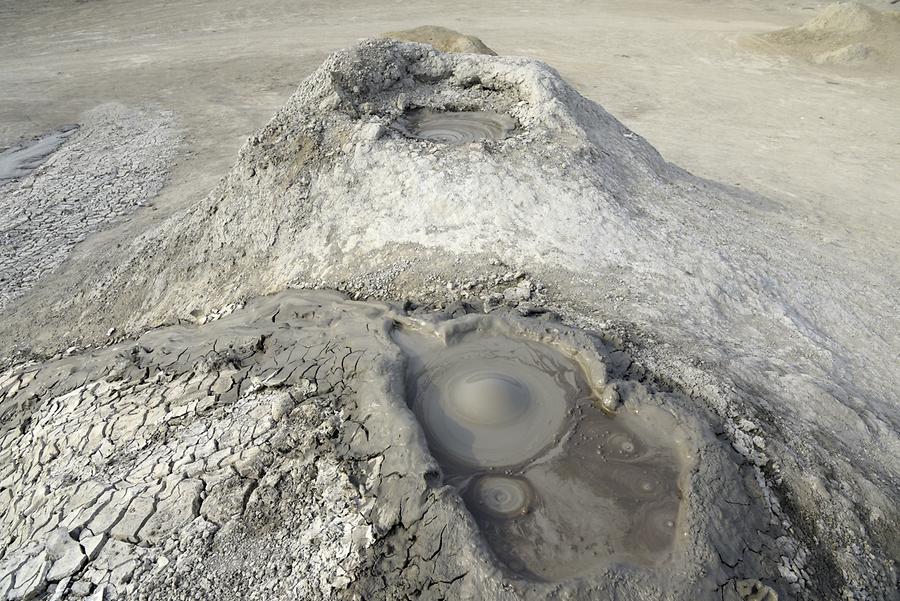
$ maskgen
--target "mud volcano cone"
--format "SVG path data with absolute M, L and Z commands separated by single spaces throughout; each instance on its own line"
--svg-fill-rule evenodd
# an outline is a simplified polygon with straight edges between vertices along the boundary
M 335 287 L 359 297 L 395 300 L 426 308 L 465 303 L 480 310 L 500 305 L 529 314 L 547 307 L 524 306 L 529 294 L 509 285 L 521 271 L 540 284 L 540 301 L 572 323 L 604 333 L 623 348 L 608 357 L 623 382 L 622 398 L 639 398 L 629 387 L 635 381 L 686 396 L 665 406 L 689 408 L 715 437 L 700 445 L 706 458 L 685 491 L 686 520 L 672 520 L 670 506 L 660 506 L 637 537 L 673 536 L 667 524 L 676 523 L 682 553 L 663 567 L 643 568 L 640 577 L 567 579 L 571 596 L 707 598 L 749 579 L 807 599 L 866 590 L 895 596 L 895 542 L 900 536 L 896 451 L 900 446 L 896 385 L 896 288 L 889 275 L 874 273 L 838 248 L 825 251 L 782 204 L 692 175 L 666 161 L 645 140 L 567 84 L 551 66 L 525 58 L 443 53 L 423 44 L 370 40 L 333 54 L 243 147 L 232 170 L 206 198 L 132 241 L 123 260 L 73 285 L 63 301 L 19 303 L 0 317 L 0 346 L 50 350 L 67 331 L 81 332 L 85 343 L 103 341 L 110 322 L 125 334 L 214 312 L 223 306 L 291 287 Z M 387 441 L 368 425 L 354 440 L 384 443 L 353 478 L 379 480 L 381 499 L 401 499 L 372 518 L 394 537 L 370 565 L 373 583 L 404 566 L 402 549 L 416 544 L 416 574 L 434 574 L 432 559 L 453 546 L 487 552 L 459 528 L 431 529 L 427 507 L 441 482 L 438 466 L 398 461 L 376 478 L 375 456 L 389 446 L 419 448 L 409 411 L 391 414 L 411 427 L 400 441 Z M 447 559 L 438 587 L 467 586 L 487 597 L 509 598 L 487 559 L 471 572 Z M 424 114 L 457 120 L 466 114 L 479 114 L 479 127 L 440 126 L 454 134 L 424 135 L 408 125 Z M 575 529 L 557 548 L 582 558 L 603 553 L 603 542 L 579 539 Z M 432 584 L 404 571 L 397 596 L 428 590 Z M 584 432 L 583 465 L 605 443 L 598 432 Z M 462 503 L 452 509 L 453 523 L 469 524 Z M 376 378 L 381 396 L 403 385 Z M 559 336 L 561 325 L 547 325 L 546 337 Z M 617 447 L 623 459 L 632 451 L 624 442 Z M 414 465 L 419 479 L 405 480 Z

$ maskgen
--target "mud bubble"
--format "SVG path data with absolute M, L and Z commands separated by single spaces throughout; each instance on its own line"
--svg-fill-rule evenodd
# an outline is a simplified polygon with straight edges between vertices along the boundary
M 438 111 L 426 108 L 417 108 L 408 111 L 395 121 L 394 127 L 406 136 L 438 143 L 454 145 L 464 144 L 484 140 L 504 140 L 516 127 L 516 121 L 510 116 L 488 110 L 476 111 Z
M 494 517 L 504 519 L 526 515 L 530 507 L 532 496 L 531 487 L 526 480 L 519 478 L 496 476 L 480 476 L 470 487 L 470 503 L 476 505 L 479 510 Z
M 601 409 L 603 378 L 597 378 L 595 361 L 592 373 L 585 368 L 584 351 L 515 331 L 498 316 L 469 316 L 440 324 L 399 324 L 392 336 L 408 356 L 407 401 L 425 433 L 431 452 L 441 465 L 446 482 L 458 490 L 496 557 L 512 572 L 534 580 L 557 581 L 595 573 L 615 561 L 651 566 L 671 556 L 681 509 L 681 488 L 686 467 L 685 439 L 671 415 L 656 407 L 641 407 L 640 412 L 624 408 L 614 415 Z M 630 388 L 620 383 L 619 387 L 627 398 Z

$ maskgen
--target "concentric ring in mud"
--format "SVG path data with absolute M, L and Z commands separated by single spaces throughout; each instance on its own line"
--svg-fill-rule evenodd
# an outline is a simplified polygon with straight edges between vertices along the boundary
M 602 452 L 612 459 L 619 461 L 631 461 L 639 459 L 647 452 L 640 440 L 626 432 L 617 431 L 610 433 L 600 448 Z
M 495 476 L 482 476 L 473 483 L 471 489 L 471 500 L 477 510 L 481 511 L 494 518 L 507 519 L 518 517 L 527 513 L 533 500 L 534 494 L 532 488 L 528 482 L 522 478 Z
M 516 121 L 507 115 L 490 111 L 437 111 L 422 108 L 409 111 L 395 122 L 396 128 L 407 136 L 439 143 L 455 145 L 464 144 L 481 140 L 503 140 L 516 128 Z
M 483 339 L 476 344 L 466 342 L 450 347 L 433 358 L 418 381 L 412 404 L 414 411 L 425 429 L 434 452 L 450 462 L 463 466 L 486 468 L 512 467 L 528 462 L 557 442 L 568 427 L 571 408 L 581 392 L 574 383 L 573 366 L 563 364 L 562 359 L 540 345 L 524 343 L 511 347 L 508 341 L 499 339 Z M 568 381 L 562 374 L 569 374 Z

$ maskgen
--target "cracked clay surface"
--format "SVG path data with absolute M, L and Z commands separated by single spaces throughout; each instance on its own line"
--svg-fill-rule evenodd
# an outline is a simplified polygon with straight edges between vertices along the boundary
M 515 341 L 555 345 L 590 362 L 595 381 L 615 391 L 617 420 L 642 411 L 662 411 L 687 434 L 685 443 L 698 462 L 682 479 L 683 510 L 670 554 L 650 568 L 638 562 L 596 566 L 577 577 L 548 582 L 514 573 L 494 554 L 456 488 L 430 454 L 425 437 L 405 397 L 408 358 L 390 335 L 402 322 L 433 338 L 466 322 L 465 315 L 408 312 L 385 304 L 354 302 L 336 293 L 289 291 L 230 308 L 204 325 L 175 325 L 152 330 L 140 338 L 10 367 L 0 377 L 2 419 L 0 496 L 8 509 L 0 517 L 0 594 L 7 599 L 54 598 L 192 599 L 198 590 L 207 599 L 365 598 L 369 599 L 574 598 L 598 594 L 664 594 L 671 598 L 717 595 L 729 599 L 748 599 L 739 590 L 790 590 L 790 584 L 778 575 L 779 559 L 789 548 L 802 567 L 803 545 L 790 537 L 766 500 L 767 492 L 757 468 L 715 435 L 715 420 L 679 393 L 634 378 L 625 354 L 595 338 L 545 318 L 525 318 L 504 312 L 476 318 Z
M 893 272 L 871 269 L 851 253 L 822 247 L 796 218 L 773 200 L 695 177 L 663 159 L 651 145 L 566 83 L 552 67 L 526 58 L 443 53 L 421 44 L 371 39 L 332 55 L 243 147 L 233 168 L 208 195 L 38 286 L 29 278 L 54 270 L 81 234 L 130 209 L 90 187 L 111 180 L 136 202 L 159 184 L 174 141 L 170 127 L 152 119 L 135 149 L 136 176 L 116 161 L 132 154 L 94 148 L 86 123 L 29 175 L 0 183 L 0 195 L 40 204 L 26 184 L 53 197 L 71 167 L 109 158 L 77 193 L 92 200 L 58 216 L 69 237 L 48 238 L 40 218 L 22 224 L 8 216 L 0 266 L 14 296 L 0 311 L 2 451 L 3 545 L 0 591 L 9 598 L 93 595 L 135 597 L 445 599 L 591 598 L 654 599 L 898 599 L 900 444 L 897 388 L 898 290 Z M 422 429 L 405 401 L 408 357 L 389 338 L 394 320 L 420 319 L 425 332 L 446 320 L 436 309 L 457 319 L 475 311 L 506 324 L 512 337 L 544 339 L 597 356 L 605 374 L 601 401 L 621 416 L 650 407 L 668 413 L 689 442 L 690 466 L 678 479 L 679 503 L 670 552 L 651 566 L 635 561 L 557 571 L 544 580 L 517 570 L 493 550 L 449 475 L 430 454 Z M 502 115 L 516 127 L 495 139 L 412 139 L 394 127 L 399 118 L 417 111 Z M 261 296 L 298 288 L 337 288 L 359 298 L 397 302 L 404 310 L 297 292 Z M 522 490 L 508 481 L 494 498 L 501 514 Z

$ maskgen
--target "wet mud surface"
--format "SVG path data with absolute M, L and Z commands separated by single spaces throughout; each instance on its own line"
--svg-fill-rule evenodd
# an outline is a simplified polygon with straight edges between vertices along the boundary
M 78 127 L 77 125 L 68 125 L 33 139 L 21 141 L 0 152 L 0 182 L 26 176 L 39 166 L 65 142 L 66 138 L 74 132 Z
M 685 437 L 669 415 L 657 409 L 612 413 L 600 409 L 603 391 L 591 386 L 582 366 L 563 350 L 494 330 L 491 318 L 483 318 L 462 336 L 435 337 L 401 328 L 393 334 L 410 359 L 407 401 L 425 431 L 432 453 L 440 461 L 447 480 L 460 492 L 496 556 L 513 572 L 527 578 L 555 581 L 592 573 L 616 560 L 651 565 L 666 558 L 673 544 L 679 514 L 683 474 L 689 463 Z M 451 321 L 442 327 L 453 329 Z
M 481 140 L 502 140 L 509 136 L 516 128 L 516 120 L 509 116 L 489 110 L 473 111 L 439 111 L 426 108 L 417 108 L 407 112 L 395 121 L 394 127 L 405 135 L 438 143 L 456 145 L 474 142 Z
M 197 321 L 154 329 L 138 338 L 22 364 L 0 372 L 0 497 L 12 510 L 0 515 L 0 597 L 74 599 L 96 594 L 106 598 L 178 599 L 200 587 L 208 599 L 341 598 L 357 594 L 370 599 L 451 598 L 538 599 L 562 590 L 578 596 L 654 590 L 676 573 L 690 573 L 679 586 L 717 593 L 773 568 L 765 508 L 724 448 L 662 396 L 627 378 L 608 353 L 584 334 L 558 324 L 506 314 L 451 316 L 440 312 L 411 314 L 388 304 L 350 301 L 335 293 L 290 291 L 224 309 Z M 730 524 L 734 535 L 760 548 L 758 554 L 736 559 L 706 520 Z M 737 567 L 734 577 L 720 571 L 724 560 Z

